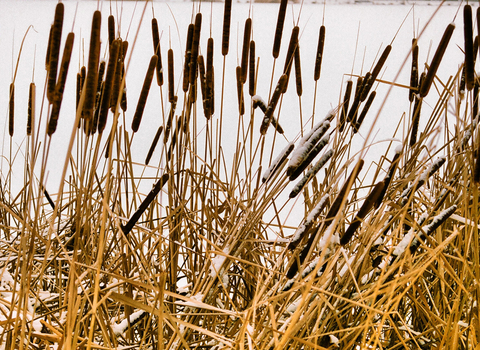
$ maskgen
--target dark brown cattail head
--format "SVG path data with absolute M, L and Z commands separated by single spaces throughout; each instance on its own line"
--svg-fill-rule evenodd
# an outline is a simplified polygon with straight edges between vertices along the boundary
M 286 74 L 283 74 L 279 79 L 278 83 L 272 96 L 264 116 L 260 130 L 260 134 L 265 135 L 268 128 L 272 120 L 275 109 L 284 88 L 287 82 L 288 78 Z
M 111 47 L 112 44 L 115 39 L 115 20 L 113 15 L 109 15 L 108 18 L 108 34 L 109 46 Z
M 435 53 L 425 79 L 423 83 L 420 87 L 420 96 L 425 97 L 428 93 L 432 84 L 437 71 L 445 52 L 452 35 L 455 28 L 455 23 L 450 23 L 447 27 L 443 35 L 439 45 Z
M 320 28 L 319 33 L 319 37 L 316 55 L 314 73 L 314 80 L 317 81 L 320 77 L 322 60 L 323 56 L 325 37 L 325 27 L 323 24 Z
M 214 39 L 210 37 L 207 42 L 207 54 L 206 77 L 206 96 L 207 94 L 206 106 L 209 116 L 209 117 L 213 115 L 214 111 L 214 68 L 213 61 L 214 43 Z
M 190 74 L 189 79 L 189 84 L 194 85 L 197 74 L 197 62 L 199 47 L 202 19 L 202 13 L 197 13 L 195 20 L 194 30 L 191 51 L 190 65 L 189 74 Z
M 35 120 L 35 112 L 36 88 L 35 83 L 31 82 L 29 88 L 28 110 L 27 119 L 27 127 L 26 131 L 28 136 L 30 136 L 32 132 L 33 125 Z
M 14 132 L 14 113 L 15 101 L 14 103 L 15 98 L 14 93 L 15 95 L 15 86 L 13 82 L 10 84 L 9 95 L 9 136 L 13 138 Z
M 242 70 L 241 79 L 243 85 L 246 81 L 247 74 L 248 70 L 248 64 L 249 52 L 250 42 L 251 32 L 252 22 L 251 18 L 247 18 L 245 22 L 244 33 L 244 38 L 242 52 L 241 66 Z
M 275 59 L 278 58 L 281 44 L 281 40 L 283 31 L 286 12 L 286 11 L 288 0 L 281 0 L 279 11 L 278 15 L 276 28 L 275 32 L 274 43 L 272 54 Z
M 249 94 L 252 98 L 256 93 L 255 70 L 255 41 L 252 40 L 250 43 L 249 56 L 250 56 L 249 61 Z
M 413 147 L 417 141 L 417 137 L 420 117 L 423 98 L 416 96 L 415 95 L 415 100 L 412 119 L 412 123 L 410 139 L 409 143 L 410 147 Z M 426 74 L 423 72 L 421 75 L 420 80 L 420 84 L 422 84 L 425 79 Z
M 63 3 L 59 2 L 56 6 L 53 27 L 52 25 L 51 39 L 49 52 L 48 77 L 47 93 L 47 97 L 50 103 L 52 103 L 54 98 L 54 94 L 57 77 L 58 62 L 59 58 L 61 40 L 63 23 L 64 15 L 64 7 Z
M 367 100 L 361 113 L 356 121 L 355 125 L 353 129 L 354 133 L 358 132 L 358 131 L 360 128 L 372 103 L 376 95 L 376 91 L 372 91 L 369 96 Z
M 158 59 L 156 55 L 153 55 L 150 62 L 144 82 L 140 95 L 137 106 L 132 123 L 132 128 L 133 132 L 137 132 L 141 121 L 149 92 L 154 73 L 157 62 Z
M 152 32 L 153 42 L 154 54 L 158 57 L 156 69 L 157 83 L 160 86 L 164 85 L 163 84 L 163 70 L 161 57 L 160 42 L 159 32 L 157 19 L 156 18 L 152 18 Z
M 472 9 L 470 5 L 466 4 L 464 7 L 464 13 L 463 11 L 464 19 L 464 33 L 465 55 L 465 60 L 466 82 L 466 86 L 468 91 L 472 90 L 474 86 L 475 73 L 474 70 L 474 63 L 473 40 L 473 28 Z
M 47 129 L 47 133 L 50 137 L 54 133 L 56 129 L 59 116 L 60 109 L 63 98 L 63 94 L 65 86 L 74 42 L 74 33 L 70 32 L 67 36 L 62 61 L 61 63 L 58 81 L 55 88 L 53 104 L 50 118 L 49 123 Z
M 339 129 L 341 133 L 344 130 L 345 124 L 347 120 L 347 115 L 350 98 L 351 93 L 353 85 L 353 84 L 352 80 L 348 80 L 347 83 L 343 101 L 341 108 L 340 121 L 340 127 Z M 353 122 L 350 119 L 349 122 Z
M 225 0 L 224 13 L 223 27 L 222 42 L 222 55 L 225 56 L 228 54 L 229 48 L 230 26 L 231 20 L 231 16 L 232 0 Z
M 183 76 L 183 85 L 182 87 L 184 92 L 188 92 L 189 82 L 190 61 L 191 59 L 191 51 L 192 45 L 195 26 L 193 23 L 190 23 L 188 27 L 186 44 L 185 57 Z
M 298 38 L 295 52 L 294 57 L 295 70 L 296 84 L 296 89 L 298 97 L 302 96 L 303 92 L 302 80 L 301 71 L 300 49 L 298 42 Z
M 292 29 L 292 32 L 289 44 L 287 51 L 286 59 L 283 73 L 287 75 L 287 83 L 284 88 L 284 91 L 281 92 L 284 93 L 287 91 L 288 81 L 290 74 L 292 66 L 294 63 L 294 56 L 298 43 L 299 28 L 300 27 L 296 26 Z
M 418 56 L 419 50 L 417 40 L 416 38 L 412 39 L 412 65 L 411 69 L 410 86 L 411 87 L 409 91 L 409 101 L 412 102 L 414 101 L 414 96 L 417 90 L 418 86 Z
M 111 45 L 109 60 L 108 62 L 105 80 L 103 87 L 102 97 L 100 107 L 100 112 L 98 122 L 98 131 L 101 135 L 105 127 L 107 119 L 108 111 L 110 106 L 110 102 L 114 84 L 116 67 L 118 61 L 118 57 L 120 52 L 120 44 L 119 40 L 114 40 Z
M 53 25 L 51 25 L 49 33 L 48 45 L 47 48 L 45 62 L 45 68 L 48 73 L 49 70 L 50 54 L 52 42 L 53 29 Z
M 146 165 L 148 165 L 155 149 L 159 139 L 163 131 L 163 126 L 160 126 L 159 129 L 158 129 L 153 141 L 148 152 L 145 162 Z
M 169 101 L 171 104 L 174 99 L 175 95 L 174 92 L 174 54 L 172 49 L 168 49 L 168 83 Z
M 200 84 L 203 102 L 204 114 L 207 119 L 210 117 L 206 106 L 207 97 L 206 94 L 206 75 L 205 64 L 203 55 L 199 55 L 197 60 L 198 62 L 198 67 Z
M 375 81 L 384 65 L 391 51 L 392 47 L 391 45 L 387 45 L 384 50 L 382 54 L 374 68 L 371 75 L 372 85 L 374 81 Z
M 87 129 L 88 129 L 93 125 L 88 125 L 93 122 L 93 110 L 96 99 L 98 67 L 100 52 L 100 43 L 101 11 L 95 11 L 93 16 L 90 43 L 87 74 L 85 84 L 85 99 L 83 109 L 83 114 L 86 121 Z
M 242 70 L 241 66 L 237 66 L 236 69 L 237 89 L 237 93 L 239 108 L 239 113 L 240 115 L 244 115 L 245 111 L 244 101 L 243 88 L 243 84 L 241 80 Z

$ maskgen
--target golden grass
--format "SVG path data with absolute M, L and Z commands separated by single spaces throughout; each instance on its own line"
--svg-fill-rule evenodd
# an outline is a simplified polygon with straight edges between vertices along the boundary
M 300 27 L 294 27 L 284 69 L 266 104 L 254 92 L 258 76 L 251 18 L 246 21 L 241 63 L 236 68 L 237 84 L 224 85 L 224 71 L 221 90 L 214 90 L 213 37 L 208 38 L 205 64 L 200 36 L 202 14 L 196 11 L 188 30 L 180 95 L 175 95 L 174 50 L 168 48 L 168 106 L 144 161 L 132 154 L 133 133 L 138 131 L 144 109 L 155 71 L 158 85 L 162 85 L 160 21 L 152 20 L 153 47 L 152 56 L 136 111 L 126 111 L 126 68 L 137 63 L 126 60 L 128 42 L 119 38 L 113 15 L 108 18 L 107 74 L 99 73 L 101 12 L 94 12 L 88 62 L 77 75 L 76 111 L 59 191 L 53 194 L 44 189 L 47 159 L 55 156 L 49 146 L 60 110 L 74 34 L 68 34 L 59 74 L 52 68 L 60 47 L 61 27 L 57 11 L 48 46 L 46 92 L 55 86 L 55 98 L 44 93 L 51 115 L 45 135 L 39 135 L 35 82 L 30 83 L 27 126 L 23 175 L 6 170 L 0 184 L 0 349 L 243 349 L 477 349 L 480 345 L 480 274 L 479 199 L 480 159 L 477 108 L 478 88 L 466 90 L 467 104 L 458 93 L 461 68 L 446 81 L 435 75 L 455 26 L 449 24 L 430 66 L 418 87 L 418 61 L 412 65 L 411 87 L 390 81 L 390 85 L 412 93 L 405 97 L 406 133 L 392 157 L 389 151 L 375 163 L 369 164 L 350 147 L 354 136 L 359 130 L 377 93 L 375 88 L 392 47 L 388 44 L 373 70 L 358 79 L 353 104 L 348 112 L 353 83 L 349 80 L 343 102 L 318 124 L 321 134 L 299 129 L 297 135 L 307 134 L 295 146 L 302 151 L 295 153 L 293 140 L 274 160 L 268 144 L 279 142 L 283 97 L 287 92 L 288 73 L 295 63 L 297 97 L 304 96 L 300 66 Z M 223 103 L 237 103 L 224 100 L 224 89 L 236 89 L 239 102 L 237 139 L 232 167 L 226 162 L 222 139 Z M 322 24 L 311 80 L 319 84 L 326 32 Z M 279 58 L 287 1 L 281 1 L 272 56 Z M 221 51 L 224 57 L 228 54 L 232 3 L 226 0 Z M 285 211 L 291 206 L 304 217 L 294 228 L 285 224 Z M 435 79 L 438 97 L 429 110 L 420 108 Z M 13 136 L 13 82 L 10 88 L 9 137 Z M 455 126 L 445 122 L 451 104 L 455 106 Z M 418 60 L 416 40 L 404 50 Z M 11 193 L 12 181 L 24 181 L 19 193 Z M 249 62 L 249 98 L 243 91 Z M 300 153 L 302 158 L 294 168 L 286 164 Z M 93 116 L 98 114 L 98 132 L 91 126 Z M 10 152 L 7 163 L 11 167 L 17 157 Z M 196 98 L 199 78 L 203 100 Z M 426 121 L 423 131 L 418 129 L 419 117 Z M 205 138 L 197 137 L 205 124 Z M 303 175 L 296 187 L 290 182 Z M 255 122 L 254 112 L 263 116 Z M 126 121 L 133 117 L 131 129 Z

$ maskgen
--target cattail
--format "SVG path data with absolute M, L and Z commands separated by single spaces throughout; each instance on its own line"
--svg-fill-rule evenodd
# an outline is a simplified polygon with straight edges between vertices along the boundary
M 143 201 L 127 223 L 126 225 L 121 225 L 121 228 L 126 237 L 127 236 L 141 216 L 153 201 L 162 188 L 167 182 L 169 178 L 169 174 L 164 174 L 155 184 L 152 189 L 147 196 Z
M 282 166 L 286 161 L 291 152 L 293 151 L 294 147 L 294 142 L 290 142 L 280 153 L 272 162 L 272 163 L 267 170 L 263 173 L 262 178 L 262 183 L 266 182 L 274 176 L 275 174 Z
M 412 102 L 414 101 L 414 97 L 418 87 L 418 56 L 419 50 L 417 40 L 416 38 L 412 39 L 412 65 L 411 69 L 410 86 L 411 87 L 409 91 L 409 101 Z
M 120 107 L 124 113 L 127 109 L 127 89 L 125 79 L 125 70 L 124 59 L 125 59 L 128 48 L 128 42 L 123 40 L 122 45 L 122 50 L 123 56 L 122 54 L 121 75 L 121 79 L 123 83 L 123 89 L 121 95 Z
M 85 84 L 86 93 L 85 94 L 85 100 L 83 108 L 83 112 L 88 130 L 91 127 L 93 112 L 97 87 L 96 88 L 97 82 L 98 66 L 100 50 L 100 35 L 101 15 L 101 11 L 95 11 L 93 16 L 90 43 L 88 65 L 88 69 Z
M 13 82 L 10 84 L 9 103 L 9 136 L 13 138 L 14 132 L 14 119 L 15 95 L 15 86 Z
M 97 79 L 97 95 L 101 92 L 101 88 L 100 86 L 103 81 L 104 76 L 106 67 L 106 62 L 103 60 L 102 60 L 99 65 L 99 67 Z
M 400 196 L 402 200 L 401 199 L 401 204 L 404 205 L 406 204 L 411 193 L 412 193 L 425 184 L 426 181 L 439 170 L 442 165 L 446 162 L 446 159 L 443 155 L 433 162 L 431 166 L 427 169 L 419 176 L 417 181 L 416 181 L 405 190 L 404 190 Z
M 171 104 L 175 97 L 174 92 L 174 54 L 172 49 L 168 49 L 168 87 L 169 97 L 169 101 Z
M 26 131 L 28 136 L 30 136 L 32 132 L 32 128 L 34 123 L 35 117 L 36 92 L 36 88 L 35 83 L 31 82 L 29 88 L 28 110 L 27 117 L 27 127 Z
M 199 75 L 200 81 L 201 90 L 203 102 L 204 114 L 207 119 L 209 119 L 210 115 L 208 109 L 208 99 L 206 91 L 206 75 L 205 64 L 204 60 L 203 55 L 199 55 L 198 58 Z
M 189 71 L 190 67 L 191 51 L 192 45 L 195 26 L 193 23 L 190 23 L 188 27 L 186 45 L 185 58 L 183 76 L 183 91 L 186 92 L 188 91 L 189 83 Z
M 393 158 L 386 176 L 385 177 L 383 181 L 384 182 L 384 186 L 375 204 L 375 209 L 379 209 L 378 208 L 381 204 L 392 179 L 393 179 L 395 172 L 398 166 L 400 156 L 402 151 L 402 147 L 400 146 L 395 149 L 395 154 Z
M 325 194 L 310 212 L 299 227 L 297 229 L 291 239 L 286 249 L 293 250 L 305 235 L 312 227 L 314 223 L 320 215 L 321 213 L 328 203 L 329 195 Z
M 272 96 L 264 116 L 260 130 L 261 135 L 265 135 L 273 117 L 273 114 L 279 99 L 286 84 L 288 78 L 286 74 L 283 74 L 279 79 L 278 83 Z
M 362 76 L 358 76 L 357 79 L 355 90 L 354 98 L 356 99 L 360 94 L 362 90 L 363 82 L 363 78 Z
M 410 248 L 410 253 L 414 253 L 420 244 L 420 240 L 423 240 L 424 238 L 432 233 L 452 215 L 453 215 L 457 208 L 456 204 L 444 210 L 438 215 L 434 217 L 431 223 L 423 227 L 421 232 L 418 236 L 419 239 L 415 238 L 411 243 Z
M 241 75 L 241 81 L 243 85 L 246 81 L 247 74 L 248 70 L 249 51 L 250 45 L 250 40 L 251 34 L 252 22 L 251 18 L 247 18 L 245 22 L 244 33 L 244 37 L 242 50 L 241 67 L 242 68 Z
M 190 76 L 189 82 L 192 86 L 195 82 L 197 71 L 197 64 L 198 52 L 200 36 L 202 19 L 202 13 L 197 13 L 195 20 L 194 30 L 192 42 L 191 53 L 190 64 L 190 68 L 189 72 Z
M 360 128 L 372 103 L 376 95 L 376 91 L 372 91 L 369 96 L 367 101 L 358 119 L 357 120 L 353 129 L 354 133 L 358 132 L 358 131 Z
M 296 90 L 298 97 L 302 96 L 303 90 L 302 84 L 301 67 L 300 54 L 300 50 L 298 41 L 298 37 L 297 39 L 297 43 L 296 48 L 294 55 L 295 72 L 296 82 Z
M 135 112 L 132 123 L 132 128 L 133 132 L 137 132 L 141 121 L 149 92 L 154 73 L 157 62 L 158 59 L 156 55 L 153 55 L 150 60 L 143 86 L 140 95 Z
M 466 71 L 465 64 L 463 64 L 462 69 L 461 76 L 460 74 L 459 91 L 459 98 L 463 100 L 465 95 L 466 83 Z
M 304 160 L 315 146 L 320 139 L 325 135 L 330 126 L 330 121 L 326 120 L 319 123 L 308 133 L 301 139 L 298 146 L 296 150 L 292 155 L 287 168 L 287 175 L 291 176 L 295 170 Z
M 421 110 L 423 99 L 416 96 L 414 105 L 412 121 L 412 128 L 410 140 L 409 144 L 411 148 L 417 142 L 417 138 L 419 122 L 420 118 Z M 426 74 L 422 71 L 419 82 L 421 84 L 424 82 Z
M 173 119 L 175 112 L 177 100 L 177 98 L 175 95 L 174 98 L 170 105 L 170 110 L 165 128 L 165 129 L 164 141 L 165 145 L 168 140 Z
M 348 108 L 353 84 L 352 80 L 349 80 L 347 83 L 341 110 L 340 123 L 340 127 L 339 129 L 341 133 L 344 129 L 346 121 Z M 353 122 L 353 120 L 349 120 L 349 122 Z
M 320 28 L 319 33 L 319 37 L 316 55 L 314 73 L 314 80 L 317 81 L 320 77 L 322 60 L 323 56 L 325 37 L 325 27 L 323 24 Z
M 305 186 L 310 179 L 312 179 L 328 161 L 333 155 L 333 150 L 328 150 L 320 159 L 305 175 L 295 186 L 289 195 L 290 198 L 295 198 Z
M 281 40 L 283 31 L 284 24 L 286 13 L 286 11 L 288 0 L 281 0 L 279 11 L 278 15 L 276 28 L 275 32 L 274 43 L 272 54 L 275 59 L 278 58 L 281 44 Z
M 452 35 L 455 28 L 455 23 L 450 23 L 447 27 L 445 31 L 438 47 L 435 53 L 425 79 L 423 83 L 420 87 L 420 96 L 425 97 L 428 93 L 432 84 L 437 71 L 439 66 L 447 47 Z
M 263 112 L 264 113 L 266 113 L 267 109 L 267 107 L 265 101 L 258 95 L 256 95 L 252 97 L 252 106 L 255 110 L 258 106 Z M 272 120 L 271 121 L 272 125 L 276 130 L 279 133 L 283 135 L 284 131 L 283 129 L 274 116 L 272 116 Z
M 113 15 L 109 15 L 108 18 L 108 34 L 109 46 L 111 47 L 115 38 L 115 20 Z
M 105 127 L 109 108 L 115 76 L 116 67 L 117 65 L 120 48 L 120 43 L 118 40 L 114 40 L 111 46 L 110 54 L 106 73 L 105 82 L 103 86 L 102 99 L 101 98 L 100 112 L 98 122 L 98 132 L 102 133 Z
M 178 136 L 182 127 L 182 117 L 179 117 L 177 121 L 176 127 L 174 132 L 172 136 L 172 140 L 169 148 L 167 154 L 167 161 L 170 161 L 177 142 Z
M 364 164 L 364 160 L 360 159 L 345 182 L 337 196 L 336 200 L 334 202 L 331 206 L 326 216 L 325 221 L 328 225 L 335 217 L 340 209 L 341 205 L 343 202 L 347 194 L 361 170 Z
M 297 48 L 298 42 L 299 27 L 295 26 L 292 30 L 292 32 L 289 44 L 287 51 L 286 59 L 283 73 L 287 75 L 287 82 L 282 93 L 285 93 L 287 89 L 288 83 L 288 81 L 290 74 L 292 66 L 294 63 L 294 55 Z
M 225 56 L 228 54 L 229 48 L 230 26 L 231 18 L 231 16 L 232 0 L 225 0 L 224 11 L 223 29 L 222 40 L 222 55 Z
M 241 81 L 241 78 L 242 70 L 241 66 L 237 66 L 236 69 L 237 89 L 237 93 L 239 108 L 239 113 L 240 115 L 244 115 L 245 111 L 244 101 L 243 90 L 243 85 Z
M 212 116 L 214 112 L 214 71 L 213 60 L 214 44 L 214 40 L 211 36 L 207 42 L 207 54 L 206 77 L 206 95 L 207 97 L 206 102 L 206 106 L 208 113 L 208 119 Z
M 54 25 L 51 25 L 49 33 L 48 44 L 46 53 L 45 64 L 45 68 L 47 72 L 49 71 L 50 53 L 52 44 L 53 26 Z
M 475 67 L 478 52 L 479 42 L 479 36 L 477 35 L 474 40 L 473 47 L 473 58 L 474 56 L 473 66 Z
M 360 102 L 364 102 L 367 97 L 370 90 L 372 84 L 371 81 L 371 76 L 372 76 L 370 72 L 367 72 L 364 77 L 363 81 L 362 90 L 360 94 Z
M 104 82 L 102 80 L 99 85 L 99 89 L 100 91 L 101 92 L 97 93 L 95 109 L 92 123 L 91 124 L 90 133 L 94 135 L 97 130 L 98 123 L 100 112 L 100 107 L 101 101 L 103 97 Z
M 466 86 L 468 91 L 471 91 L 474 87 L 475 72 L 474 71 L 474 63 L 473 40 L 473 34 L 472 11 L 472 7 L 467 3 L 464 7 L 464 13 L 463 11 L 464 19 L 464 33 L 465 55 L 466 84 Z
M 382 181 L 377 183 L 374 188 L 367 197 L 364 202 L 354 219 L 340 239 L 340 244 L 345 245 L 349 242 L 365 217 L 368 214 L 375 204 L 384 188 L 384 182 Z
M 365 77 L 363 90 L 361 96 L 361 101 L 365 100 L 381 70 L 388 57 L 388 56 L 391 51 L 392 47 L 391 45 L 387 45 L 384 50 L 376 65 L 375 65 L 373 70 L 370 76 L 369 75 L 367 79 L 368 72 Z
M 473 99 L 472 114 L 473 116 L 477 116 L 478 114 L 478 103 L 479 91 L 480 83 L 478 77 L 475 81 L 473 92 Z
M 250 48 L 249 53 L 250 51 L 249 70 L 249 94 L 252 98 L 256 93 L 255 70 L 255 41 L 252 40 L 250 43 Z
M 154 54 L 158 57 L 156 69 L 157 83 L 160 86 L 164 85 L 163 84 L 163 70 L 161 57 L 160 42 L 159 34 L 158 23 L 156 18 L 152 18 L 152 34 L 153 38 Z
M 480 183 L 480 149 L 477 149 L 476 154 L 476 156 L 474 168 L 474 174 L 473 178 L 475 183 Z
M 110 102 L 110 106 L 109 106 L 111 109 L 114 113 L 117 105 L 118 99 L 120 95 L 120 91 L 122 79 L 122 71 L 124 63 L 123 62 L 121 58 L 119 53 L 118 57 L 114 77 L 112 91 Z
M 146 165 L 148 165 L 155 149 L 159 139 L 163 131 L 163 126 L 160 126 L 157 131 L 153 141 L 148 152 L 145 162 Z
M 330 136 L 328 134 L 325 136 L 317 143 L 315 145 L 307 155 L 296 168 L 294 168 L 289 176 L 289 181 L 294 181 L 307 167 L 324 147 L 328 144 Z
M 65 86 L 74 42 L 74 33 L 70 32 L 67 36 L 62 61 L 61 63 L 58 81 L 55 88 L 53 104 L 50 118 L 49 123 L 47 129 L 47 134 L 50 136 L 55 132 L 57 124 Z
M 48 76 L 47 93 L 47 97 L 50 103 L 52 103 L 54 99 L 54 95 L 57 78 L 57 73 L 61 39 L 64 15 L 64 7 L 63 3 L 59 2 L 56 6 L 53 27 L 52 25 L 51 46 L 49 50 L 48 50 L 50 54 L 48 62 Z

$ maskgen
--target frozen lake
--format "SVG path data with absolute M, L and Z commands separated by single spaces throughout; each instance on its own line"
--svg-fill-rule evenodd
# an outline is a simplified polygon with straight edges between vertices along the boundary
M 404 138 L 402 126 L 398 134 L 394 135 L 394 130 L 409 112 L 408 91 L 404 86 L 409 84 L 411 43 L 413 35 L 419 35 L 419 62 L 430 62 L 434 52 L 447 25 L 453 21 L 457 26 L 438 72 L 439 78 L 445 81 L 456 72 L 463 61 L 463 34 L 462 13 L 457 6 L 400 5 L 342 4 L 288 4 L 280 55 L 274 67 L 272 49 L 279 4 L 259 3 L 252 4 L 234 3 L 232 13 L 230 51 L 226 57 L 222 144 L 227 164 L 231 164 L 234 154 L 239 121 L 235 72 L 241 56 L 244 24 L 248 16 L 252 18 L 252 36 L 255 41 L 258 60 L 257 94 L 268 100 L 271 83 L 275 85 L 282 72 L 291 31 L 294 25 L 300 26 L 300 45 L 303 79 L 303 96 L 299 99 L 295 92 L 294 78 L 290 79 L 289 88 L 282 101 L 279 119 L 285 130 L 284 138 L 277 135 L 274 143 L 272 131 L 267 135 L 265 147 L 272 150 L 274 155 L 299 136 L 303 121 L 306 130 L 310 130 L 312 114 L 317 122 L 341 102 L 346 82 L 351 76 L 362 75 L 371 69 L 386 45 L 392 44 L 392 51 L 380 75 L 381 80 L 402 85 L 376 84 L 377 96 L 367 120 L 352 141 L 352 156 L 365 145 L 375 144 L 366 155 L 367 163 L 375 161 L 390 148 L 392 152 L 399 143 L 391 138 Z M 107 16 L 111 13 L 115 15 L 122 38 L 130 42 L 131 63 L 127 71 L 128 110 L 125 119 L 126 129 L 130 132 L 131 120 L 150 58 L 153 53 L 150 24 L 153 10 L 160 26 L 162 58 L 165 68 L 168 47 L 175 52 L 175 85 L 178 90 L 179 105 L 183 104 L 181 89 L 182 60 L 185 48 L 186 29 L 198 10 L 203 14 L 200 52 L 206 55 L 207 40 L 210 35 L 215 39 L 214 55 L 216 103 L 212 126 L 219 126 L 223 60 L 221 53 L 221 40 L 224 3 L 153 2 L 145 3 L 104 1 L 101 5 L 102 15 L 102 56 L 105 56 L 107 39 Z M 17 172 L 23 168 L 27 109 L 28 88 L 33 79 L 37 87 L 37 123 L 40 119 L 42 140 L 46 119 L 47 106 L 42 104 L 43 87 L 45 80 L 45 54 L 50 26 L 53 20 L 56 1 L 0 1 L 0 20 L 4 34 L 0 38 L 3 62 L 0 68 L 0 96 L 2 136 L 2 178 L 7 175 L 10 140 L 8 133 L 8 93 L 23 37 L 28 30 L 18 64 L 15 86 L 15 130 L 11 151 L 15 158 L 13 169 Z M 65 5 L 65 16 L 62 43 L 70 30 L 75 32 L 75 44 L 57 132 L 53 135 L 46 187 L 51 193 L 56 194 L 75 115 L 75 76 L 81 66 L 86 64 L 92 14 L 98 6 L 96 1 L 67 1 Z M 167 84 L 163 84 L 163 101 L 154 80 L 141 126 L 132 143 L 132 154 L 135 162 L 142 163 L 157 129 L 162 123 L 162 109 L 167 113 Z M 323 22 L 327 30 L 321 76 L 315 89 L 313 70 L 319 30 Z M 433 88 L 421 112 L 427 114 L 438 97 Z M 205 133 L 205 120 L 198 117 L 197 134 L 200 145 Z M 147 176 L 156 174 L 157 168 L 145 168 L 139 164 L 138 172 Z M 255 113 L 255 130 L 259 129 L 262 116 L 258 109 Z M 159 150 L 149 164 L 161 166 Z M 249 118 L 250 99 L 247 95 L 245 121 L 247 126 Z M 370 132 L 376 114 L 379 118 Z

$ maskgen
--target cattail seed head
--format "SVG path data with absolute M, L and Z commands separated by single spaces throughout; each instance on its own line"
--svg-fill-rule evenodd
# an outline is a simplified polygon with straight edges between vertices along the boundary
M 150 60 L 143 86 L 140 95 L 137 106 L 132 123 L 132 128 L 133 132 L 137 132 L 141 121 L 149 92 L 151 84 L 155 70 L 158 58 L 156 55 L 153 55 Z
M 231 16 L 232 0 L 225 0 L 224 13 L 223 27 L 222 42 L 222 55 L 225 56 L 228 54 L 229 48 L 230 26 L 231 20 Z
M 249 52 L 250 56 L 249 63 L 249 94 L 252 98 L 256 93 L 255 74 L 255 41 L 252 40 L 250 43 L 250 47 Z
M 172 49 L 168 49 L 168 85 L 169 101 L 171 104 L 173 100 L 175 96 L 174 91 L 174 54 Z
M 281 44 L 281 40 L 283 31 L 285 18 L 286 14 L 286 11 L 288 0 L 281 0 L 279 11 L 278 15 L 276 28 L 275 32 L 274 43 L 272 54 L 275 59 L 278 58 Z
M 64 15 L 64 7 L 63 3 L 59 2 L 56 6 L 53 27 L 52 25 L 50 48 L 49 50 L 48 71 L 47 97 L 50 103 L 52 103 L 54 98 L 55 87 L 57 78 L 57 73 L 62 31 Z
M 474 70 L 474 63 L 473 40 L 473 31 L 472 14 L 472 10 L 471 5 L 467 4 L 464 7 L 464 13 L 463 11 L 464 19 L 464 30 L 465 60 L 466 82 L 466 86 L 468 91 L 472 90 L 474 86 L 475 73 Z
M 252 22 L 251 18 L 247 18 L 245 22 L 244 33 L 244 38 L 242 50 L 241 69 L 242 67 L 241 76 L 241 81 L 243 85 L 246 81 L 247 74 L 248 70 L 248 60 L 249 56 L 250 40 L 251 34 Z
M 160 42 L 159 32 L 157 19 L 156 18 L 152 18 L 152 32 L 153 42 L 154 54 L 158 57 L 156 69 L 157 82 L 158 86 L 162 86 L 163 84 L 163 70 L 161 57 Z
M 316 82 L 320 78 L 321 68 L 322 61 L 324 48 L 325 38 L 325 27 L 323 24 L 320 28 L 319 33 L 319 37 L 316 55 L 314 71 L 314 79 Z
M 35 114 L 36 92 L 36 88 L 35 83 L 31 82 L 29 88 L 28 110 L 27 117 L 27 126 L 26 131 L 28 136 L 32 135 L 32 130 L 35 119 Z
M 13 82 L 10 84 L 9 95 L 9 136 L 13 138 L 14 132 L 14 117 L 15 97 L 15 86 Z

